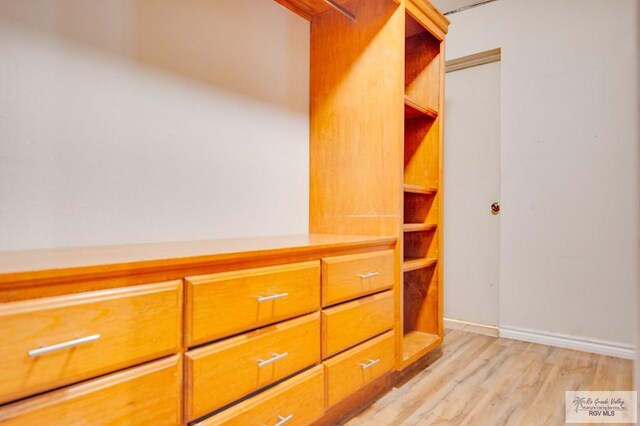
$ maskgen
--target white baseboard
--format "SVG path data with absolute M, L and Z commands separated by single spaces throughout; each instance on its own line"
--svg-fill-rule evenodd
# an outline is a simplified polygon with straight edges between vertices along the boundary
M 633 347 L 628 345 L 622 345 L 610 342 L 580 338 L 572 336 L 507 327 L 499 327 L 500 337 L 505 338 L 524 341 L 557 347 L 587 352 L 622 358 L 635 360 L 635 351 Z
M 445 328 L 460 330 L 473 333 L 497 337 L 499 336 L 499 331 L 498 327 L 458 320 L 444 318 L 444 322 L 443 324 Z

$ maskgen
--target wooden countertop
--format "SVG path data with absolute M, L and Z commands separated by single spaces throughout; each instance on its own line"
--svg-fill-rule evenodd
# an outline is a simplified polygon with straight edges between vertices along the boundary
M 297 235 L 159 243 L 136 244 L 15 251 L 0 251 L 0 287 L 6 287 L 22 282 L 44 279 L 60 279 L 105 274 L 121 273 L 129 271 L 137 273 L 152 269 L 184 268 L 194 265 L 219 262 L 231 262 L 258 257 L 266 258 L 286 255 L 294 255 L 340 249 L 353 249 L 395 244 L 396 237 L 331 235 L 325 234 L 303 234 Z

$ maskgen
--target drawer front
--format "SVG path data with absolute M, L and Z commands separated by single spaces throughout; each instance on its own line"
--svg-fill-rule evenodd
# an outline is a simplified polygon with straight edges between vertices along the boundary
M 394 250 L 352 255 L 331 257 L 322 259 L 322 304 L 326 306 L 392 287 L 394 280 Z
M 287 265 L 252 269 L 187 278 L 187 342 L 189 346 L 213 340 L 318 310 L 320 301 L 320 261 L 314 261 Z
M 186 356 L 187 382 L 187 407 L 189 420 L 193 420 L 245 396 L 250 393 L 320 361 L 320 324 L 318 312 L 261 329 L 195 350 L 189 351 Z
M 197 424 L 198 426 L 221 425 L 229 426 L 260 425 L 274 426 L 279 424 L 307 426 L 324 415 L 324 375 L 322 366 L 317 366 L 312 369 L 296 376 L 258 395 L 240 403 L 220 413 Z
M 167 358 L 80 384 L 67 387 L 14 403 L 0 407 L 0 422 L 3 426 L 62 425 L 106 425 L 129 424 L 176 425 L 180 423 L 181 397 L 181 356 L 175 355 Z
M 394 332 L 389 332 L 332 358 L 324 362 L 327 382 L 327 407 L 332 406 L 393 369 L 395 361 L 395 355 Z
M 394 303 L 392 290 L 360 299 L 323 310 L 322 315 L 323 336 L 322 349 L 324 359 L 392 328 L 394 319 Z
M 178 352 L 181 321 L 181 281 L 169 282 L 8 303 L 0 306 L 0 402 L 4 402 L 75 382 L 173 353 Z

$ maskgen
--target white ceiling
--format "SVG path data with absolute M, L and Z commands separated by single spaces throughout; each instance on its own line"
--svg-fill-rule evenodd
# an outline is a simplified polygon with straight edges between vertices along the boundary
M 479 2 L 481 0 L 430 0 L 433 5 L 439 10 L 444 13 L 474 4 Z

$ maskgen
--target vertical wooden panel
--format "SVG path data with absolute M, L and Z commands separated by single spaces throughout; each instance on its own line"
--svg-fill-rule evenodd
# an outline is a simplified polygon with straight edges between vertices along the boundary
M 403 217 L 404 50 L 405 11 L 403 6 L 387 0 L 362 0 L 348 5 L 357 15 L 355 22 L 332 10 L 314 16 L 311 21 L 310 134 L 310 232 L 401 236 Z M 402 250 L 399 243 L 394 252 L 395 326 L 398 350 L 401 343 L 402 310 L 401 283 Z
M 438 178 L 440 191 L 437 192 L 439 218 L 438 219 L 439 226 L 437 230 L 437 235 L 438 253 L 439 261 L 437 265 L 437 284 L 438 312 L 437 316 L 438 322 L 437 329 L 437 333 L 440 337 L 444 335 L 443 318 L 444 310 L 443 287 L 444 272 L 443 243 L 443 232 L 444 226 L 443 204 L 444 200 L 442 188 L 444 187 L 444 118 L 444 110 L 445 60 L 440 60 L 439 79 L 440 83 L 439 88 L 439 109 L 440 113 L 439 118 L 439 147 L 438 164 L 439 174 Z M 440 58 L 445 58 L 445 41 L 440 42 Z
M 333 10 L 316 15 L 311 21 L 311 80 L 310 127 L 310 231 L 320 233 L 339 233 L 368 235 L 397 235 L 401 224 L 403 105 L 404 15 L 402 9 L 387 0 L 364 0 L 348 4 L 358 17 L 354 22 Z

